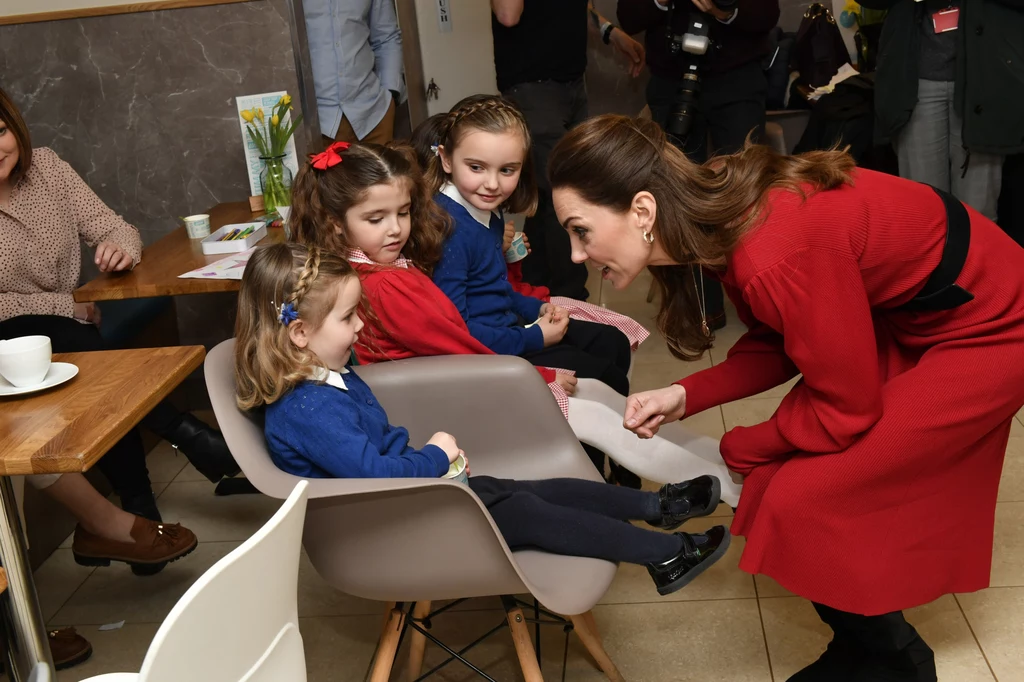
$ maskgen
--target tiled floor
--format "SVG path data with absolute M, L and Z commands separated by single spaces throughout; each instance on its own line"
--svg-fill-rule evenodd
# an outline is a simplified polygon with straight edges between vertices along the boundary
M 806 600 L 794 596 L 765 576 L 754 578 L 736 568 L 743 540 L 737 539 L 726 558 L 686 589 L 667 598 L 658 598 L 643 568 L 622 565 L 612 586 L 594 612 L 607 649 L 627 679 L 647 682 L 676 681 L 780 682 L 818 656 L 829 636 Z M 57 679 L 68 682 L 104 672 L 137 671 L 153 634 L 175 601 L 202 572 L 252 533 L 273 513 L 278 503 L 258 496 L 213 497 L 213 487 L 169 447 L 162 447 L 149 458 L 164 516 L 190 526 L 202 540 L 198 551 L 152 578 L 136 578 L 124 566 L 91 570 L 75 565 L 68 547 L 58 550 L 35 575 L 46 618 L 51 625 L 74 624 L 94 644 L 95 654 L 88 663 L 60 673 Z M 1007 455 L 996 514 L 996 535 L 991 588 L 975 594 L 951 595 L 907 613 L 909 619 L 936 650 L 940 681 L 949 682 L 1024 682 L 1024 423 L 1016 423 Z M 300 576 L 299 612 L 311 681 L 361 680 L 371 658 L 383 613 L 383 605 L 345 596 L 324 585 L 304 559 Z M 707 359 L 689 364 L 673 359 L 656 334 L 637 353 L 633 379 L 634 390 L 658 387 L 719 360 L 741 331 L 733 318 Z M 776 389 L 763 395 L 711 410 L 686 421 L 693 430 L 718 438 L 731 426 L 754 423 L 772 414 L 785 390 Z M 436 633 L 463 643 L 502 619 L 496 600 L 476 600 L 435 623 Z M 503 632 L 475 650 L 472 658 L 498 680 L 520 680 L 512 644 Z M 653 306 L 646 304 L 647 281 L 637 282 L 629 292 L 601 291 L 599 280 L 591 284 L 592 298 L 636 317 L 652 328 Z M 603 679 L 574 637 L 569 647 L 567 680 Z M 560 680 L 562 664 L 561 631 L 546 632 L 542 650 L 546 679 Z M 715 518 L 692 522 L 693 529 L 727 521 L 731 510 L 721 506 Z M 439 680 L 473 680 L 465 671 L 451 667 Z M 121 629 L 99 632 L 98 625 L 126 621 Z M 436 648 L 428 648 L 427 665 L 439 660 Z M 398 666 L 392 679 L 407 679 Z

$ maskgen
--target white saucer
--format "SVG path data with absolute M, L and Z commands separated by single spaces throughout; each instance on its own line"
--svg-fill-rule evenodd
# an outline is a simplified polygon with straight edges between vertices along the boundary
M 53 362 L 50 367 L 43 381 L 36 385 L 25 387 L 15 387 L 0 376 L 0 397 L 13 396 L 31 393 L 54 387 L 64 383 L 75 377 L 79 371 L 78 367 L 72 363 Z

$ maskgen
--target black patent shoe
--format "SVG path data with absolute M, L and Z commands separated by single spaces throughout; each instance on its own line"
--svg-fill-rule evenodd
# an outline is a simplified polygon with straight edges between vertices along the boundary
M 660 489 L 659 494 L 662 516 L 659 521 L 648 521 L 648 525 L 667 530 L 674 530 L 688 519 L 706 516 L 712 513 L 720 502 L 721 484 L 716 476 L 704 475 L 694 479 L 675 484 L 666 484 Z
M 671 594 L 686 586 L 725 555 L 730 544 L 731 538 L 727 527 L 718 525 L 701 534 L 674 533 L 682 539 L 683 547 L 677 555 L 661 563 L 650 563 L 646 566 L 661 595 Z
M 188 460 L 196 469 L 213 483 L 217 483 L 223 478 L 229 478 L 238 474 L 240 469 L 228 448 L 221 432 L 209 426 L 190 414 L 184 414 L 177 426 L 165 433 L 158 434 L 185 455 Z
M 843 639 L 839 635 L 835 635 L 823 654 L 813 663 L 788 678 L 787 682 L 852 682 L 860 664 L 864 662 L 866 652 Z

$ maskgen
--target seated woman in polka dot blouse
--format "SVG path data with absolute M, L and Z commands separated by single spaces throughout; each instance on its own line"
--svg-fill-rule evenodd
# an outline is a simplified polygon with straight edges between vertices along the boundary
M 80 238 L 96 249 L 95 262 L 103 272 L 131 269 L 141 260 L 142 246 L 138 231 L 102 202 L 70 165 L 48 148 L 32 149 L 28 129 L 13 102 L 0 89 L 0 339 L 39 334 L 50 337 L 54 352 L 96 351 L 108 348 L 99 333 L 100 313 L 94 303 L 75 304 L 72 293 L 79 283 L 81 256 Z M 79 475 L 31 477 L 31 482 L 66 505 L 80 520 L 75 542 L 76 556 L 89 561 L 110 557 L 132 557 L 140 538 L 160 521 L 139 435 L 133 430 L 100 460 L 99 466 L 121 498 L 123 511 L 108 503 Z M 178 446 L 202 472 L 214 481 L 238 471 L 220 433 L 164 402 L 142 420 L 144 425 Z M 163 563 L 132 560 L 133 565 L 147 563 L 158 570 Z M 195 538 L 186 528 L 178 536 Z

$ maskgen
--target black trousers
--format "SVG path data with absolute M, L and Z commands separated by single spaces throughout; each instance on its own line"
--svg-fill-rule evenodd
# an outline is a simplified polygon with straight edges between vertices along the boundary
M 522 356 L 534 365 L 573 370 L 578 378 L 589 378 L 598 379 L 622 395 L 628 395 L 629 385 L 627 375 L 631 360 L 631 348 L 627 337 L 615 327 L 588 321 L 571 319 L 567 331 L 560 343 Z
M 759 59 L 725 73 L 702 76 L 701 90 L 696 103 L 696 111 L 690 131 L 683 144 L 683 150 L 694 162 L 701 163 L 716 154 L 730 154 L 742 149 L 747 135 L 753 133 L 753 142 L 761 142 L 765 136 L 767 83 Z M 652 75 L 646 93 L 653 120 L 665 127 L 680 81 Z M 707 318 L 714 318 L 724 312 L 724 297 L 720 282 L 704 277 L 704 290 Z M 708 149 L 709 133 L 713 149 Z
M 538 189 L 539 204 L 536 214 L 526 220 L 524 230 L 529 238 L 533 254 L 522 262 L 523 280 L 533 285 L 549 287 L 552 295 L 586 300 L 588 296 L 586 285 L 588 274 L 586 265 L 572 263 L 569 237 L 558 221 L 552 202 L 551 189 L 547 174 L 548 157 L 555 146 L 568 130 L 587 118 L 587 96 L 583 78 L 569 83 L 550 81 L 521 83 L 504 91 L 502 95 L 517 105 L 525 116 L 532 140 L 531 152 Z
M 674 535 L 639 528 L 627 522 L 633 520 L 660 520 L 661 514 L 658 493 L 630 489 L 586 480 L 569 478 L 529 481 L 518 481 L 479 476 L 469 478 L 470 488 L 481 498 L 511 549 L 537 549 L 556 554 L 597 558 L 639 564 L 665 561 L 681 551 L 681 540 Z
M 26 315 L 0 321 L 0 338 L 11 338 L 30 335 L 44 335 L 50 338 L 53 352 L 57 353 L 101 351 L 109 349 L 95 325 L 81 323 L 71 318 L 54 315 Z M 110 482 L 115 491 L 122 499 L 131 497 L 152 495 L 152 488 L 146 464 L 143 444 L 137 430 L 133 429 L 112 447 L 99 461 L 97 466 Z M 157 406 L 142 422 L 155 432 L 161 432 L 181 416 L 174 407 L 164 402 Z

